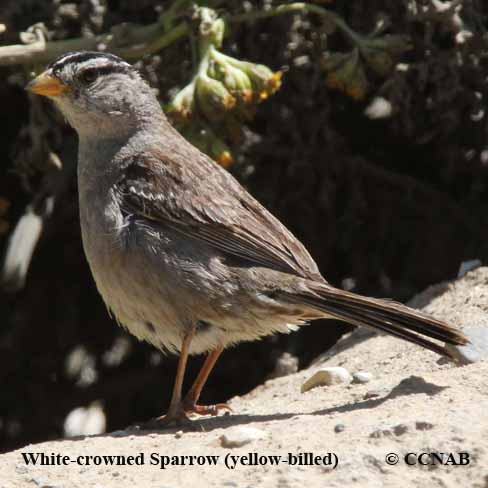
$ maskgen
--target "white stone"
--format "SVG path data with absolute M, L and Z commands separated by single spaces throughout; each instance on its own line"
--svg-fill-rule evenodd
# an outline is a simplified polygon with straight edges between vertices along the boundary
M 351 383 L 353 379 L 348 370 L 342 367 L 327 367 L 317 371 L 302 385 L 301 390 L 302 393 L 306 392 L 318 386 L 329 386 L 339 384 L 347 384 Z
M 373 376 L 371 373 L 364 371 L 359 371 L 354 373 L 353 374 L 353 383 L 366 383 L 370 382 L 373 378 Z
M 267 435 L 266 432 L 260 429 L 244 426 L 238 426 L 230 429 L 221 436 L 220 439 L 222 447 L 232 448 L 235 447 L 241 447 L 257 439 L 261 439 Z

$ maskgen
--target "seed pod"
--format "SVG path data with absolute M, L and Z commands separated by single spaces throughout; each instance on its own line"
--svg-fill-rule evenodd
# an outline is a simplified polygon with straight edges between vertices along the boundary
M 354 49 L 342 64 L 338 64 L 337 68 L 328 73 L 326 82 L 329 88 L 340 90 L 355 99 L 362 99 L 366 95 L 368 88 L 368 83 L 365 72 L 360 59 L 358 49 Z
M 209 43 L 219 48 L 222 44 L 225 31 L 225 23 L 223 19 L 218 17 L 217 11 L 207 7 L 196 7 L 194 14 L 194 19 L 199 21 L 199 41 L 202 41 L 202 46 L 207 46 Z
M 196 81 L 196 95 L 199 108 L 209 121 L 218 121 L 222 119 L 226 112 L 234 107 L 236 102 L 235 98 L 229 92 L 222 82 L 212 78 L 203 73 L 198 75 Z
M 225 168 L 229 167 L 233 164 L 234 160 L 230 149 L 225 142 L 221 139 L 215 136 L 211 139 L 209 155 L 219 164 Z
M 230 77 L 226 80 L 224 74 L 224 82 L 229 84 L 230 90 L 235 89 L 239 91 L 239 98 L 246 103 L 258 103 L 277 91 L 280 87 L 282 74 L 280 71 L 274 72 L 265 65 L 258 64 L 240 60 L 226 55 L 214 49 L 211 52 L 211 57 L 226 70 L 224 71 Z
M 342 63 L 337 64 L 336 68 L 331 69 L 327 77 L 327 84 L 330 88 L 337 89 L 344 92 L 354 74 L 357 65 L 359 61 L 359 54 L 357 49 L 355 49 L 349 53 Z
M 192 117 L 194 113 L 195 109 L 195 84 L 193 80 L 191 83 L 186 86 L 176 94 L 172 101 L 167 105 L 166 111 L 176 120 L 186 120 Z
M 226 61 L 227 56 L 224 56 L 215 49 L 211 47 L 210 54 L 209 67 L 207 73 L 209 76 L 223 83 L 227 89 L 236 99 L 237 103 L 251 103 L 253 98 L 251 81 L 245 72 Z
M 273 83 L 272 81 L 275 74 L 266 66 L 257 64 L 248 63 L 248 67 L 247 72 L 251 81 L 253 88 L 255 98 L 258 103 L 267 99 L 270 94 L 274 93 L 273 88 Z M 279 75 L 278 80 L 279 82 Z
M 255 102 L 259 102 L 266 99 L 270 95 L 276 92 L 279 88 L 281 84 L 281 72 L 274 73 L 271 69 L 264 65 L 238 60 L 229 56 L 225 56 L 226 61 L 234 67 L 244 72 L 249 78 L 253 92 L 253 97 Z
M 252 102 L 253 97 L 253 93 L 251 81 L 245 72 L 234 67 L 229 64 L 226 64 L 224 70 L 224 84 L 233 96 L 240 102 L 246 104 Z
M 222 46 L 223 39 L 225 31 L 225 24 L 223 18 L 219 18 L 214 21 L 210 29 L 209 33 L 209 37 L 211 44 L 219 48 Z
M 267 84 L 268 94 L 273 94 L 277 91 L 278 91 L 281 86 L 283 73 L 282 71 L 278 71 L 273 73 L 271 77 L 268 81 Z

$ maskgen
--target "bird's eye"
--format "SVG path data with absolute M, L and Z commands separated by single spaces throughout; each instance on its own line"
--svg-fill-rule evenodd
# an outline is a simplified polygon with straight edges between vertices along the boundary
M 93 83 L 96 79 L 98 75 L 98 73 L 96 69 L 92 68 L 93 69 L 86 69 L 82 72 L 80 73 L 79 78 L 82 82 L 82 83 L 87 84 Z

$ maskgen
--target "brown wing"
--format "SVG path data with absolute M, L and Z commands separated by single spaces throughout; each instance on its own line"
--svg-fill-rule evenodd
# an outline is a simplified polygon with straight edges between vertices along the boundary
M 241 258 L 255 264 L 313 279 L 323 281 L 315 263 L 304 247 L 286 228 L 263 207 L 225 170 L 187 143 L 178 148 L 160 148 L 142 153 L 125 162 L 126 169 L 116 188 L 125 210 L 171 227 L 192 238 L 199 239 L 230 255 Z

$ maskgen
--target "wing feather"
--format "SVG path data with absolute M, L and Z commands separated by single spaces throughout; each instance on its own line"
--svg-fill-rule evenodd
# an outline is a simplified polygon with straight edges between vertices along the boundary
M 323 281 L 315 263 L 304 247 L 292 234 L 238 183 L 232 175 L 190 145 L 184 145 L 183 151 L 170 153 L 162 148 L 151 149 L 125 161 L 123 175 L 115 186 L 124 207 L 128 213 L 135 214 L 170 227 L 192 238 L 201 240 L 227 254 L 250 262 L 257 266 L 262 266 L 308 278 Z

